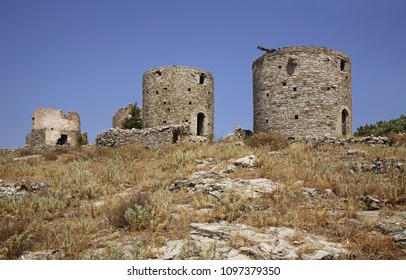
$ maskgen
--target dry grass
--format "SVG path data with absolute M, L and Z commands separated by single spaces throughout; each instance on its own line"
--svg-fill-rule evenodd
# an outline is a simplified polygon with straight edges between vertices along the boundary
M 0 198 L 0 259 L 17 259 L 26 251 L 58 250 L 65 259 L 99 258 L 106 259 L 127 258 L 123 253 L 123 240 L 134 235 L 142 237 L 137 242 L 137 251 L 131 257 L 140 259 L 151 257 L 152 248 L 162 245 L 165 239 L 184 239 L 188 237 L 190 223 L 218 221 L 223 220 L 242 223 L 260 228 L 268 226 L 286 226 L 326 236 L 330 240 L 344 243 L 351 250 L 353 258 L 364 259 L 397 259 L 406 257 L 394 243 L 391 238 L 376 231 L 374 225 L 358 225 L 351 222 L 356 216 L 357 211 L 364 210 L 364 206 L 358 199 L 358 195 L 368 195 L 387 202 L 381 211 L 400 210 L 405 211 L 406 197 L 406 173 L 392 170 L 382 174 L 367 172 L 351 172 L 351 159 L 344 154 L 347 149 L 363 150 L 362 160 L 370 161 L 376 158 L 406 158 L 406 149 L 402 146 L 383 147 L 353 146 L 349 147 L 306 144 L 293 144 L 288 146 L 286 140 L 277 135 L 267 135 L 253 136 L 246 146 L 237 146 L 232 143 L 219 142 L 207 145 L 192 145 L 170 146 L 154 152 L 137 145 L 130 145 L 115 149 L 98 150 L 92 147 L 43 153 L 43 160 L 13 161 L 12 156 L 0 157 L 0 179 L 12 182 L 25 178 L 48 183 L 45 187 L 25 199 Z M 203 192 L 189 193 L 183 191 L 172 193 L 167 188 L 176 180 L 185 179 L 196 170 L 196 159 L 218 158 L 217 169 L 225 168 L 232 159 L 243 157 L 254 153 L 258 158 L 258 167 L 254 169 L 238 169 L 231 177 L 245 179 L 263 177 L 282 183 L 283 187 L 272 193 L 256 199 L 244 197 L 229 190 L 220 201 Z M 302 194 L 304 188 L 314 188 L 319 195 L 313 200 Z M 334 195 L 324 197 L 324 189 L 331 189 Z M 284 154 L 270 153 L 270 151 L 283 149 Z M 235 238 L 234 243 L 246 242 L 240 238 Z M 101 248 L 103 253 L 95 253 Z M 24 155 L 34 154 L 26 151 Z

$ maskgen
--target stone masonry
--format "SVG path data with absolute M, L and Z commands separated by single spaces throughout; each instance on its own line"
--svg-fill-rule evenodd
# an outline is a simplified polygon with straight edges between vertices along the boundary
M 324 136 L 347 137 L 352 136 L 352 104 L 351 81 L 351 61 L 349 57 L 341 52 L 322 47 L 298 47 L 288 47 L 275 50 L 269 50 L 252 64 L 253 76 L 254 130 L 255 134 L 262 131 L 278 131 L 288 136 Z
M 32 115 L 32 129 L 31 133 L 27 135 L 26 144 L 32 148 L 43 146 L 47 146 L 51 147 L 64 145 L 75 146 L 82 143 L 81 139 L 82 137 L 80 126 L 80 116 L 75 112 L 70 112 L 66 115 L 59 109 L 41 108 L 37 108 Z M 84 136 L 87 138 L 85 133 Z
M 130 118 L 131 116 L 131 111 L 133 110 L 134 106 L 134 104 L 130 104 L 126 106 L 126 107 L 118 109 L 116 113 L 113 118 L 112 123 L 112 127 L 115 128 L 123 128 L 123 122 L 126 118 Z
M 200 69 L 184 66 L 163 66 L 145 72 L 143 76 L 143 99 L 142 116 L 144 127 L 149 128 L 168 125 L 189 125 L 191 135 L 204 136 L 213 140 L 214 132 L 214 85 L 213 76 L 208 72 Z
M 161 146 L 171 144 L 175 144 L 181 141 L 185 136 L 190 135 L 189 126 L 185 125 L 173 125 L 169 126 L 165 126 L 143 129 L 123 129 L 113 128 L 97 135 L 95 142 L 96 147 L 101 148 L 116 147 L 128 144 L 141 144 L 151 148 L 158 148 Z

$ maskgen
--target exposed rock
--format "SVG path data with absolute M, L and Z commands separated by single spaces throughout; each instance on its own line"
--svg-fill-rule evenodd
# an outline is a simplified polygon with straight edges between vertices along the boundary
M 231 224 L 223 221 L 216 223 L 191 223 L 190 238 L 181 245 L 178 241 L 170 241 L 166 245 L 159 249 L 161 259 L 196 259 L 204 257 L 215 259 L 276 259 L 280 260 L 295 259 L 345 259 L 348 253 L 342 244 L 330 242 L 323 237 L 284 227 L 271 227 L 261 230 L 241 224 Z M 178 249 L 182 246 L 183 250 Z
M 255 167 L 257 158 L 255 155 L 251 155 L 249 156 L 235 160 L 234 163 L 235 166 L 247 168 L 251 168 Z
M 267 179 L 262 178 L 245 180 L 241 179 L 232 179 L 212 171 L 199 171 L 201 172 L 196 172 L 191 175 L 188 180 L 176 180 L 169 188 L 170 190 L 175 191 L 184 188 L 189 192 L 204 191 L 217 198 L 221 199 L 226 190 L 233 191 L 241 195 L 242 195 L 254 198 L 261 196 L 263 194 L 272 192 L 279 187 L 279 184 Z
M 224 171 L 224 173 L 231 174 L 229 173 L 234 173 L 236 170 L 236 166 L 234 165 L 229 165 Z
M 370 223 L 375 224 L 377 228 L 380 232 L 384 234 L 391 235 L 396 243 L 401 246 L 406 246 L 406 212 L 396 211 L 387 216 L 383 214 L 378 211 L 361 211 L 357 213 L 359 219 L 359 223 Z
M 64 253 L 60 250 L 46 250 L 42 251 L 28 252 L 22 255 L 21 255 L 20 259 L 23 260 L 59 260 L 64 258 Z
M 360 144 L 364 144 L 372 146 L 377 145 L 390 145 L 389 138 L 380 136 L 378 137 L 366 136 L 368 137 L 360 137 L 340 138 L 329 136 L 322 137 L 320 136 L 308 136 L 304 137 L 298 136 L 289 137 L 290 142 L 313 142 L 327 144 L 337 145 L 341 146 L 343 145 Z
M 405 230 L 395 235 L 394 236 L 394 241 L 400 245 L 405 246 L 406 246 L 406 228 Z
M 303 188 L 303 192 L 302 192 L 305 196 L 310 197 L 315 197 L 317 193 L 317 190 L 314 188 Z
M 20 161 L 31 160 L 40 159 L 44 157 L 41 155 L 31 155 L 29 156 L 20 157 L 16 158 L 13 158 L 14 161 Z
M 30 192 L 34 192 L 43 188 L 47 185 L 43 182 L 37 182 L 30 180 L 24 179 L 24 178 L 19 181 L 15 183 L 13 183 L 5 182 L 4 180 L 0 180 L 0 197 L 11 197 L 20 198 L 24 197 Z
M 362 200 L 366 205 L 368 209 L 369 210 L 373 211 L 374 210 L 379 210 L 380 208 L 381 202 L 377 199 L 373 198 L 369 196 L 364 196 L 363 195 Z

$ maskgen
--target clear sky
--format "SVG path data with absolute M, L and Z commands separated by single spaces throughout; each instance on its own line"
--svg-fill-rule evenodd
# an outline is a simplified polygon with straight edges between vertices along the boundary
M 153 67 L 168 65 L 185 65 L 199 68 L 212 72 L 215 80 L 215 138 L 222 137 L 233 131 L 236 125 L 251 129 L 253 124 L 252 85 L 252 62 L 263 54 L 256 47 L 278 48 L 288 46 L 322 46 L 345 52 L 352 60 L 353 104 L 353 127 L 395 118 L 406 113 L 406 0 L 367 1 L 345 0 L 306 1 L 240 0 L 229 1 L 213 0 L 200 1 L 152 0 L 0 0 L 0 147 L 12 148 L 24 145 L 26 135 L 31 129 L 31 116 L 36 107 L 59 108 L 65 112 L 75 111 L 80 114 L 83 131 L 89 132 L 89 141 L 93 142 L 97 134 L 111 127 L 112 118 L 117 109 L 135 101 L 142 105 L 142 74 Z

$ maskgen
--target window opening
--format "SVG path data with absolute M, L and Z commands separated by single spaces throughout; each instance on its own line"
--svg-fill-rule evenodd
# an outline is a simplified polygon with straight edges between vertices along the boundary
M 297 87 L 293 87 L 293 91 L 297 91 Z
M 343 71 L 345 70 L 345 66 L 346 62 L 345 60 L 341 59 L 340 64 L 340 70 Z
M 180 134 L 178 131 L 173 131 L 172 139 L 172 143 L 175 144 L 178 142 Z
M 293 117 L 297 120 L 299 117 L 300 116 L 296 115 Z
M 205 79 L 205 75 L 201 73 L 199 77 L 199 84 L 204 84 Z
M 285 86 L 288 84 L 285 82 L 283 82 L 282 85 Z

